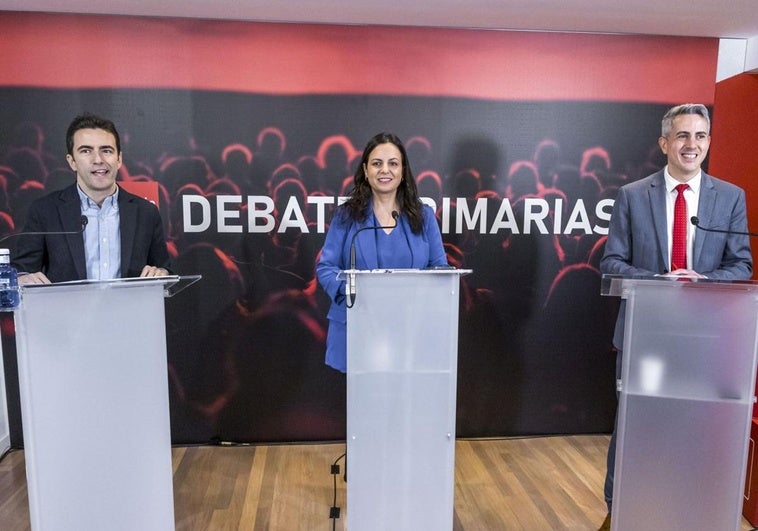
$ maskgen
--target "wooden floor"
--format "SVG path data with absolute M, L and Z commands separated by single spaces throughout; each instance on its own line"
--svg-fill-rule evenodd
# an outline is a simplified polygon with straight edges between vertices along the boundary
M 608 436 L 567 436 L 560 437 L 484 440 L 458 440 L 456 447 L 455 502 L 454 531 L 518 531 L 595 530 L 602 521 L 606 511 L 602 496 Z M 304 445 L 248 446 L 222 447 L 215 446 L 179 447 L 173 449 L 176 530 L 327 531 L 334 528 L 328 512 L 334 495 L 331 465 L 345 450 L 344 444 L 311 444 Z M 0 461 L 0 527 L 3 531 L 30 530 L 23 451 L 14 451 Z M 342 518 L 335 520 L 334 529 L 344 530 L 346 485 L 340 476 L 337 482 L 337 505 L 342 508 Z M 749 530 L 753 527 L 743 520 L 742 530 Z

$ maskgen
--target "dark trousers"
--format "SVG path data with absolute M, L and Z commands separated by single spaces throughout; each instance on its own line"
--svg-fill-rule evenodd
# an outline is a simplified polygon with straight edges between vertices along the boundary
M 608 449 L 606 465 L 606 474 L 604 486 L 604 496 L 609 513 L 611 512 L 615 469 L 616 445 L 616 436 L 618 416 L 618 403 L 617 408 L 616 418 Z M 616 360 L 616 381 L 620 380 L 621 376 L 621 369 L 622 351 L 618 349 Z M 617 390 L 616 396 L 618 401 L 619 394 Z

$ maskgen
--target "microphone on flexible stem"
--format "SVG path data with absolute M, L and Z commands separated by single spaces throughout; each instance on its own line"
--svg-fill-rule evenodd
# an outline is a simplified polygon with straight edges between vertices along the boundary
M 708 228 L 704 227 L 699 224 L 699 218 L 696 216 L 692 216 L 690 219 L 691 223 L 699 229 L 705 231 L 710 232 L 714 232 L 728 234 L 741 235 L 753 237 L 758 237 L 758 233 L 737 231 L 718 229 Z
M 82 215 L 80 219 L 81 229 L 77 231 L 41 231 L 21 232 L 7 235 L 1 238 L 0 239 L 0 243 L 10 238 L 19 236 L 36 235 L 77 235 L 83 233 L 88 223 L 88 219 L 86 215 Z
M 365 230 L 394 229 L 398 223 L 399 214 L 397 211 L 393 210 L 391 214 L 393 219 L 396 222 L 391 226 L 379 226 L 379 225 L 361 228 L 354 234 L 351 240 L 350 251 L 350 269 L 355 271 L 356 253 L 355 241 L 359 233 Z M 353 307 L 355 300 L 355 273 L 349 273 L 347 281 L 346 300 L 346 305 L 349 309 Z

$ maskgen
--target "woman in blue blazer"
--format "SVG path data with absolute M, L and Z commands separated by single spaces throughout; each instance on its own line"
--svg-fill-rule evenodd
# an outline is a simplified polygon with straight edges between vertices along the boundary
M 351 268 L 351 247 L 354 247 L 354 268 L 363 270 L 401 268 L 423 268 L 448 265 L 438 224 L 432 208 L 421 203 L 404 146 L 398 137 L 391 133 L 380 133 L 373 137 L 366 146 L 354 177 L 354 185 L 347 200 L 335 210 L 317 266 L 318 281 L 332 300 L 328 314 L 329 324 L 327 339 L 326 364 L 342 372 L 346 372 L 346 281 L 338 276 L 340 272 Z M 373 227 L 377 229 L 360 230 Z

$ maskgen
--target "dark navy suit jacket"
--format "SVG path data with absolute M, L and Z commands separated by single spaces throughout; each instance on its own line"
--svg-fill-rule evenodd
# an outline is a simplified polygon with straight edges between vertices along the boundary
M 121 246 L 121 277 L 138 277 L 145 264 L 170 269 L 170 259 L 165 240 L 160 215 L 155 205 L 120 188 L 118 194 Z M 19 236 L 15 255 L 11 263 L 21 272 L 31 273 L 41 271 L 53 282 L 87 279 L 83 234 L 32 236 Z M 80 232 L 82 228 L 80 198 L 75 184 L 61 190 L 49 194 L 37 200 L 30 206 L 23 232 Z

